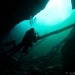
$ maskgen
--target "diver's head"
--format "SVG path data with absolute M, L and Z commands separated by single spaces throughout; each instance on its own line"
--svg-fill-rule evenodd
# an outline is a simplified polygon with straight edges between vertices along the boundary
M 29 29 L 32 31 L 34 31 L 34 28 Z

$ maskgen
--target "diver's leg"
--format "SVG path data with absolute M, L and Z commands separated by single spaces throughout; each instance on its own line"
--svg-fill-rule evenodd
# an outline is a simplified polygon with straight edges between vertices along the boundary
M 30 46 L 24 46 L 23 51 L 22 49 L 22 53 L 26 53 L 28 51 L 29 47 Z

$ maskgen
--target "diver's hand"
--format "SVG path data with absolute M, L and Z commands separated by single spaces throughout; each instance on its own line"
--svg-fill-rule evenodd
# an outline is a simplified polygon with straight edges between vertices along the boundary
M 41 39 L 40 38 L 39 33 L 35 33 L 37 34 L 37 40 Z

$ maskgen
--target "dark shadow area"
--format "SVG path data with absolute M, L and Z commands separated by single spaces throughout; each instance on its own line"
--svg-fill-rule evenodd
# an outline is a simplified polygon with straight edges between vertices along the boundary
M 12 40 L 11 44 L 12 42 L 14 47 L 9 51 L 8 51 L 0 57 L 0 73 L 4 74 L 13 75 L 36 75 L 34 74 L 39 75 L 37 74 L 42 75 L 40 74 L 47 75 L 63 75 L 67 74 L 69 75 L 74 73 L 75 71 L 75 26 L 70 27 L 72 28 L 72 29 L 69 34 L 66 38 L 56 45 L 54 44 L 52 49 L 45 55 L 37 58 L 33 58 L 33 55 L 28 52 L 30 51 L 25 52 L 24 54 L 20 52 L 20 54 L 17 53 L 19 52 L 18 49 L 20 49 L 21 45 L 24 45 L 22 44 L 16 45 L 14 40 L 13 42 Z M 23 41 L 24 43 L 24 39 L 26 41 L 25 39 L 28 39 L 25 37 L 27 34 L 27 37 L 29 32 L 24 36 Z M 59 34 L 61 32 L 59 29 L 59 32 L 58 31 L 57 29 L 56 33 L 58 32 Z M 10 43 L 6 44 L 4 45 L 10 45 L 8 44 Z M 40 37 L 37 38 L 40 39 Z M 63 28 L 62 30 L 64 31 Z M 35 42 L 37 42 L 36 40 Z M 55 31 L 54 32 L 55 34 Z M 15 51 L 16 50 L 18 51 Z M 11 51 L 13 52 L 10 52 Z

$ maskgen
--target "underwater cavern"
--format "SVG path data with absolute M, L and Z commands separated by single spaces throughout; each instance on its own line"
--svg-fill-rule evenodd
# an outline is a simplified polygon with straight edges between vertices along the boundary
M 5 2 L 9 4 L 5 7 L 5 9 L 8 8 L 6 12 L 4 16 L 4 14 L 2 15 L 4 19 L 3 18 L 2 24 L 4 25 L 0 27 L 2 30 L 0 34 L 0 75 L 43 75 L 74 75 L 75 73 L 75 0 L 43 0 L 45 1 L 39 0 L 26 0 L 28 1 L 23 1 L 19 2 L 15 1 L 9 1 Z M 36 41 L 34 42 L 30 40 L 35 40 L 32 36 L 31 38 L 32 34 L 31 31 L 26 35 L 27 31 L 28 31 L 33 28 L 35 31 Z M 25 52 L 21 52 L 26 49 L 27 46 L 27 51 Z M 11 9 L 9 9 L 9 7 L 10 5 Z M 10 10 L 11 12 L 8 11 L 8 9 Z M 25 40 L 22 39 L 25 37 L 25 39 Z M 14 8 L 14 12 L 13 10 Z M 5 12 L 4 10 L 3 12 Z

